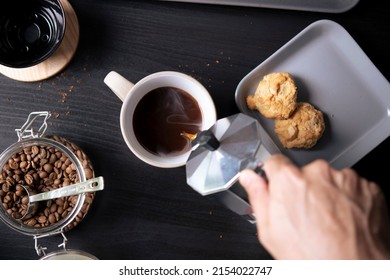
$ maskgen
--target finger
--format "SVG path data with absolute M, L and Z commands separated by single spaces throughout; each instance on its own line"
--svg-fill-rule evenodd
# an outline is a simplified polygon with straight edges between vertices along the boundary
M 294 166 L 294 165 L 289 158 L 288 158 L 282 154 L 275 154 L 271 156 L 265 161 L 263 168 L 268 178 L 273 176 L 273 175 L 278 173 L 283 166 Z
M 275 154 L 268 159 L 264 164 L 263 168 L 266 174 L 268 181 L 268 185 L 270 196 L 275 199 L 279 200 L 283 200 L 286 195 L 290 198 L 293 191 L 292 187 L 293 188 L 299 187 L 303 181 L 301 172 L 299 168 L 291 161 L 285 156 L 281 154 Z
M 334 182 L 336 183 L 336 186 L 346 194 L 353 197 L 355 196 L 358 197 L 361 192 L 361 187 L 359 183 L 359 178 L 356 172 L 351 169 L 347 168 L 346 169 L 338 170 L 334 170 L 333 173 Z
M 251 170 L 247 169 L 240 172 L 239 182 L 243 187 L 248 194 L 249 202 L 255 215 L 257 220 L 259 221 L 265 222 L 264 220 L 268 214 L 267 208 L 268 206 L 268 195 L 267 184 L 264 178 L 263 178 Z
M 335 177 L 337 170 L 333 169 L 327 161 L 320 159 L 313 161 L 302 168 L 302 171 L 305 177 L 311 182 L 318 182 L 317 184 L 313 184 L 315 185 L 323 187 L 334 187 L 336 183 L 335 181 Z
M 371 207 L 371 201 L 375 196 L 376 200 L 381 194 L 380 188 L 377 184 L 359 176 L 353 169 L 347 168 L 339 171 L 334 171 L 334 179 L 338 188 L 353 201 L 363 207 Z

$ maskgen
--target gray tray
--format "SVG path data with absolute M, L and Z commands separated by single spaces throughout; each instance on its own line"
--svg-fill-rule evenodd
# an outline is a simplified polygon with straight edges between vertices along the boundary
M 236 88 L 235 98 L 239 110 L 258 119 L 261 124 L 282 152 L 299 165 L 303 165 L 315 159 L 326 159 L 336 168 L 350 167 L 390 135 L 390 84 L 344 28 L 335 22 L 328 20 L 321 20 L 311 24 L 243 78 Z M 324 112 L 326 124 L 325 133 L 316 146 L 308 150 L 298 149 L 284 149 L 274 131 L 274 120 L 266 119 L 256 111 L 248 109 L 246 102 L 246 97 L 254 93 L 259 82 L 266 73 L 287 71 L 291 73 L 297 83 L 298 93 L 298 101 L 307 101 Z
M 162 1 L 185 2 L 196 3 L 229 5 L 254 7 L 282 9 L 297 10 L 312 11 L 317 12 L 336 13 L 340 13 L 345 12 L 349 10 L 355 6 L 360 0 L 241 0 L 243 1 L 235 0 L 164 0 Z

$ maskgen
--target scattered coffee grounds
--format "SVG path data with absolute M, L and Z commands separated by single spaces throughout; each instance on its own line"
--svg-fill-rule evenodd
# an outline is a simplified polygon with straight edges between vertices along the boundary
M 67 155 L 56 148 L 43 145 L 36 145 L 26 147 L 9 158 L 7 163 L 2 167 L 0 175 L 0 202 L 10 216 L 15 219 L 20 218 L 27 209 L 28 198 L 25 191 L 19 185 L 23 185 L 33 191 L 39 193 L 48 191 L 79 182 L 76 166 Z M 56 223 L 69 215 L 75 207 L 78 200 L 78 195 L 43 201 L 39 202 L 39 207 L 35 214 L 30 218 L 21 221 L 25 226 L 32 227 L 46 227 Z M 63 138 L 56 136 L 49 137 L 50 138 L 68 147 L 78 158 L 82 164 L 87 179 L 94 178 L 94 171 L 89 159 L 86 155 L 79 147 Z M 78 224 L 84 217 L 87 213 L 94 197 L 94 193 L 86 193 L 84 202 L 80 211 L 70 224 L 65 227 L 65 231 L 69 230 Z

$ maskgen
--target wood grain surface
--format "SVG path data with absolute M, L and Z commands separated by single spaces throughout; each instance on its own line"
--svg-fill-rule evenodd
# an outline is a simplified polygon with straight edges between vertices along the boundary
M 69 0 L 77 14 L 80 28 L 79 46 L 71 62 L 57 75 L 40 82 L 22 82 L 0 75 L 0 152 L 18 140 L 14 129 L 21 127 L 30 112 L 47 110 L 52 113 L 47 133 L 62 136 L 80 146 L 91 159 L 97 175 L 105 177 L 105 191 L 98 192 L 87 216 L 79 225 L 67 233 L 68 248 L 83 250 L 101 259 L 268 259 L 272 258 L 258 241 L 255 227 L 218 203 L 193 191 L 186 183 L 185 168 L 161 169 L 149 166 L 139 160 L 128 149 L 121 135 L 119 121 L 121 102 L 102 81 L 109 71 L 114 70 L 134 82 L 151 73 L 163 70 L 174 70 L 189 74 L 199 80 L 209 91 L 216 105 L 219 119 L 239 112 L 234 101 L 235 88 L 243 77 L 311 23 L 321 19 L 329 19 L 340 23 L 352 36 L 386 78 L 390 81 L 390 27 L 384 1 L 361 0 L 358 5 L 346 13 L 336 14 L 281 10 L 153 1 L 113 0 Z M 387 139 L 354 166 L 356 171 L 381 185 L 389 199 L 389 185 L 387 161 L 390 147 L 390 139 Z M 14 231 L 0 222 L 0 259 L 38 259 L 33 238 Z M 50 251 L 54 251 L 62 240 L 58 235 L 41 239 Z

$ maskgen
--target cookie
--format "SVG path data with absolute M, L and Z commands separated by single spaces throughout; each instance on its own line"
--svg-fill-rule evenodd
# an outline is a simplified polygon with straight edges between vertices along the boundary
M 300 102 L 290 118 L 282 120 L 275 120 L 275 131 L 279 139 L 284 147 L 289 149 L 292 148 L 304 148 L 308 149 L 314 146 L 321 137 L 325 129 L 325 125 L 323 113 L 310 104 L 305 102 Z
M 254 95 L 248 96 L 246 100 L 249 108 L 253 110 L 258 110 L 261 114 L 267 118 L 276 119 L 287 119 L 293 112 L 297 105 L 297 88 L 291 75 L 286 72 L 276 72 L 265 75 L 259 83 Z

